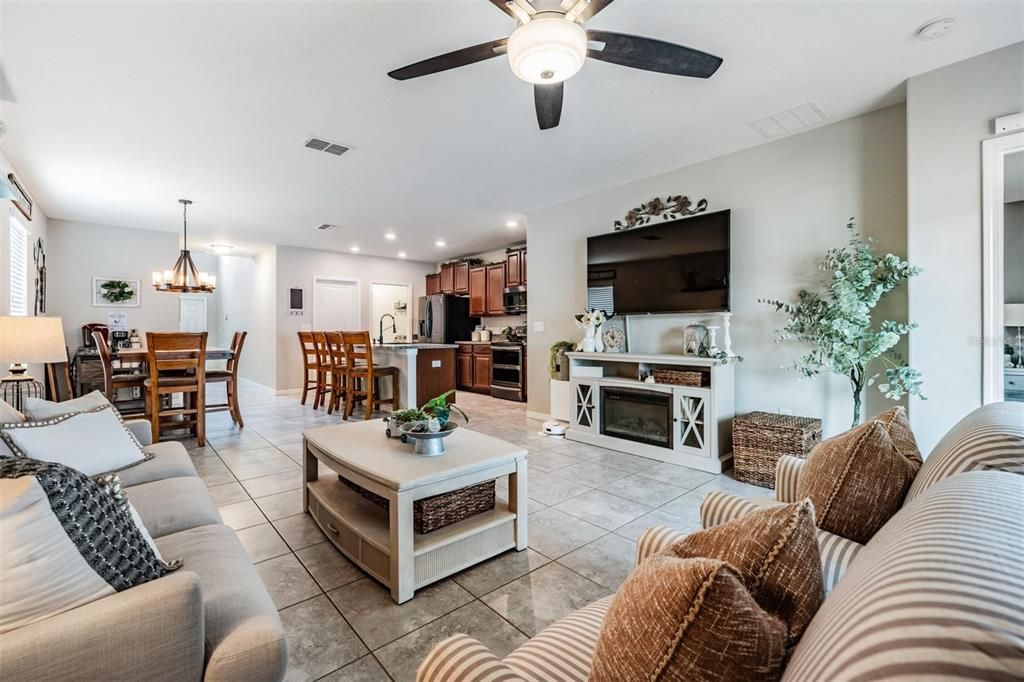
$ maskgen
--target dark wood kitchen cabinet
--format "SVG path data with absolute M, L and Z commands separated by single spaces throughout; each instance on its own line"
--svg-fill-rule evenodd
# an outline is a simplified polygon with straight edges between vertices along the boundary
M 450 263 L 441 265 L 440 274 L 440 293 L 451 294 L 455 292 L 454 279 L 454 264 Z
M 490 394 L 491 380 L 491 353 L 489 345 L 479 345 L 474 347 L 473 362 L 473 372 L 474 380 L 473 387 L 474 391 Z
M 471 346 L 460 345 L 456 357 L 456 383 L 458 389 L 473 389 L 473 362 Z M 465 346 L 466 351 L 462 350 Z
M 426 275 L 426 295 L 432 295 L 441 293 L 440 278 L 439 274 Z
M 469 302 L 469 315 L 474 317 L 487 315 L 487 269 L 482 266 L 469 269 L 468 276 Z
M 469 286 L 469 266 L 467 262 L 454 263 L 454 294 L 465 295 L 470 293 Z
M 497 263 L 486 266 L 486 303 L 485 305 L 486 315 L 504 315 L 504 289 L 506 285 L 506 263 Z
M 489 394 L 491 389 L 491 347 L 489 343 L 481 343 L 459 342 L 456 354 L 457 382 L 458 388 L 475 392 Z
M 506 261 L 507 283 L 508 287 L 522 286 L 525 282 L 524 276 L 524 260 L 525 252 L 521 251 L 517 251 L 508 253 Z

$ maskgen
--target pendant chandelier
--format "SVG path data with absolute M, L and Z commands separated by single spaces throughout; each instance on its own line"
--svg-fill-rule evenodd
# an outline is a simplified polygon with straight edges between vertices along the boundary
M 207 273 L 198 270 L 191 257 L 187 242 L 187 210 L 192 201 L 187 199 L 178 199 L 183 206 L 183 230 L 184 234 L 183 247 L 173 269 L 152 273 L 152 280 L 154 288 L 158 291 L 177 293 L 212 293 L 216 285 L 216 277 Z

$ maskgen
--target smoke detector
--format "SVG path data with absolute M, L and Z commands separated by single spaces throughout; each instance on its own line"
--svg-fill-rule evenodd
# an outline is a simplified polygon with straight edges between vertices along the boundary
M 353 148 L 339 143 L 329 141 L 318 137 L 311 137 L 305 142 L 304 146 L 313 150 L 320 151 L 337 156 L 341 156 Z
M 917 38 L 927 41 L 935 40 L 942 37 L 952 31 L 955 26 L 955 19 L 951 17 L 940 17 L 927 22 L 918 29 L 915 34 Z
M 323 223 L 318 225 L 313 229 L 325 232 L 332 231 L 336 230 L 339 226 L 332 224 Z

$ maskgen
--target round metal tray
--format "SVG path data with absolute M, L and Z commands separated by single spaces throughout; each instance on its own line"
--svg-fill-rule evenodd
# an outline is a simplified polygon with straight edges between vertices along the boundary
M 411 430 L 420 422 L 408 422 L 399 426 L 399 432 L 404 436 L 414 442 L 414 453 L 423 456 L 437 456 L 445 454 L 446 450 L 444 438 L 454 432 L 458 425 L 450 420 L 443 430 L 435 433 L 425 432 L 415 432 Z

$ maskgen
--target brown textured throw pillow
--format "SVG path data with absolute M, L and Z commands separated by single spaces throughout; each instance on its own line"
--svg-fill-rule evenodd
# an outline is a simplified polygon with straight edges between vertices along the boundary
M 898 510 L 921 464 L 900 453 L 883 421 L 871 421 L 818 444 L 809 455 L 799 478 L 797 493 L 800 498 L 811 498 L 816 509 L 818 527 L 864 545 Z
M 605 617 L 595 650 L 590 677 L 591 682 L 710 681 L 772 680 L 780 678 L 786 654 L 787 633 L 785 624 L 762 609 L 748 592 L 739 574 L 722 560 L 698 558 L 681 559 L 664 554 L 651 558 L 635 569 L 616 594 Z
M 788 627 L 791 646 L 795 645 L 825 598 L 820 554 L 814 517 L 814 507 L 809 499 L 802 502 L 769 507 L 724 524 L 693 533 L 669 547 L 663 553 L 681 558 L 704 557 L 723 560 L 736 569 L 750 593 L 760 606 L 768 612 L 779 617 Z
M 924 462 L 910 426 L 906 408 L 899 406 L 895 406 L 886 411 L 875 416 L 871 421 L 880 421 L 885 426 L 886 430 L 898 452 L 911 461 L 916 463 L 920 467 Z

